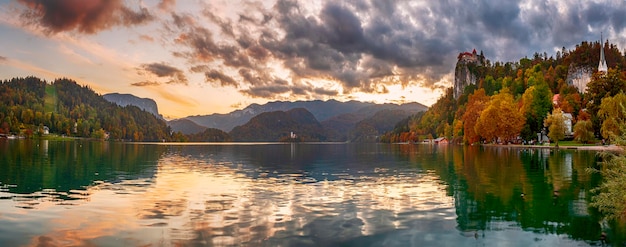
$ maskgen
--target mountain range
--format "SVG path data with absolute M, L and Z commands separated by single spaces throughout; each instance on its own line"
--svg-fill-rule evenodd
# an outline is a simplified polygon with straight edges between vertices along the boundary
M 396 123 L 421 111 L 425 111 L 429 108 L 419 103 L 393 104 L 379 104 L 356 101 L 341 102 L 334 100 L 323 101 L 319 100 L 311 101 L 297 101 L 293 102 L 281 101 L 269 102 L 265 104 L 252 104 L 243 109 L 224 114 L 196 115 L 167 121 L 167 124 L 173 132 L 180 132 L 186 135 L 202 135 L 205 131 L 213 129 L 212 133 L 218 130 L 224 131 L 223 135 L 229 135 L 234 141 L 277 141 L 295 131 L 300 140 L 311 141 L 374 141 L 377 136 L 392 129 Z M 148 98 L 142 98 L 129 94 L 111 93 L 102 96 L 107 100 L 121 106 L 134 105 L 162 119 L 155 101 Z
M 274 128 L 288 128 L 292 131 L 306 129 L 308 133 L 299 133 L 308 136 L 304 140 L 327 141 L 365 141 L 361 135 L 366 133 L 371 137 L 376 136 L 392 129 L 397 122 L 419 112 L 427 110 L 429 108 L 419 103 L 408 103 L 400 105 L 394 104 L 379 104 L 355 101 L 342 102 L 334 100 L 325 101 L 315 100 L 313 101 L 304 101 L 288 102 L 282 101 L 270 102 L 262 105 L 258 104 L 253 104 L 243 109 L 226 114 L 216 114 L 187 117 L 170 121 L 167 123 L 173 131 L 179 131 L 185 134 L 192 134 L 203 131 L 203 128 L 210 128 L 219 129 L 225 132 L 229 132 L 234 140 L 243 141 L 276 141 L 278 137 L 272 132 L 279 130 Z M 257 132 L 264 128 L 269 128 L 268 136 L 264 136 L 260 133 L 253 133 L 256 127 Z M 271 119 L 280 119 L 292 124 L 279 125 Z M 305 128 L 301 125 L 305 123 L 315 125 L 320 124 L 314 128 L 309 125 Z M 292 116 L 297 113 L 302 119 Z M 286 129 L 281 134 L 289 133 Z M 312 130 L 309 134 L 308 130 Z

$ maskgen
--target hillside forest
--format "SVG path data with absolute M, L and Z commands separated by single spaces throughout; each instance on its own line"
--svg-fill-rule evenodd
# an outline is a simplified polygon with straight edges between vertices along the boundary
M 157 118 L 153 115 L 134 106 L 121 107 L 107 101 L 87 86 L 80 86 L 74 81 L 65 78 L 56 80 L 50 83 L 34 77 L 16 78 L 2 81 L 0 85 L 0 135 L 18 134 L 27 138 L 43 134 L 46 127 L 48 132 L 68 136 L 101 139 L 141 141 L 169 141 L 173 138 L 165 122 Z
M 449 88 L 426 112 L 414 115 L 398 123 L 394 130 L 381 137 L 382 142 L 417 142 L 427 138 L 446 137 L 453 142 L 471 144 L 478 142 L 517 143 L 536 141 L 540 132 L 546 133 L 550 139 L 557 142 L 565 137 L 563 133 L 563 115 L 569 112 L 572 116 L 573 138 L 582 143 L 613 140 L 615 136 L 622 135 L 618 124 L 626 121 L 626 116 L 622 107 L 626 105 L 626 74 L 623 70 L 626 65 L 626 54 L 621 53 L 615 44 L 583 41 L 572 50 L 561 49 L 553 56 L 548 57 L 547 53 L 535 53 L 531 58 L 525 57 L 516 62 L 492 62 L 487 59 L 482 63 L 468 68 L 476 75 L 477 83 L 464 88 L 463 94 L 456 99 L 453 96 L 453 89 Z M 578 88 L 567 83 L 568 72 L 572 68 L 591 68 L 593 72 L 584 92 L 579 92 Z M 597 72 L 601 46 L 604 50 L 608 69 L 607 73 Z

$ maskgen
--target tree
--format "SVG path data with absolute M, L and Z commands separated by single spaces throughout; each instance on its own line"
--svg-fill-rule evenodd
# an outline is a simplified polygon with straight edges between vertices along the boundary
M 104 140 L 106 136 L 106 132 L 101 128 L 96 130 L 91 133 L 91 138 L 97 139 Z
M 558 141 L 563 139 L 565 137 L 565 133 L 566 127 L 564 122 L 565 118 L 561 109 L 559 108 L 555 108 L 552 113 L 548 115 L 544 122 L 544 126 L 548 127 L 549 132 L 548 136 L 551 140 L 555 141 L 557 147 L 559 146 Z
M 586 98 L 588 98 L 587 108 L 590 114 L 596 133 L 599 133 L 602 123 L 598 113 L 602 100 L 607 97 L 616 95 L 621 92 L 626 91 L 626 80 L 624 75 L 618 69 L 609 69 L 605 75 L 598 73 L 594 74 L 591 80 L 587 85 L 587 94 Z
M 620 129 L 620 125 L 626 121 L 626 115 L 624 109 L 626 105 L 626 94 L 622 93 L 619 93 L 614 96 L 605 97 L 602 101 L 598 111 L 598 116 L 602 123 L 601 130 L 602 137 L 610 140 L 615 138 L 613 136 L 619 136 L 622 134 Z
M 592 169 L 593 172 L 601 173 L 603 180 L 603 182 L 591 192 L 596 193 L 592 198 L 591 206 L 596 208 L 609 220 L 618 219 L 626 217 L 626 189 L 625 185 L 626 183 L 626 157 L 622 151 L 622 153 L 617 154 L 612 152 L 603 152 L 599 154 L 603 161 L 599 164 L 603 167 L 600 169 Z M 626 143 L 626 136 L 623 134 L 619 136 L 615 136 L 615 142 L 621 147 L 623 152 Z M 622 129 L 626 129 L 626 123 L 622 122 L 618 126 Z
M 587 120 L 579 120 L 574 126 L 574 139 L 578 142 L 583 143 L 587 143 L 592 140 L 594 139 L 593 128 L 591 121 Z
M 476 133 L 482 137 L 489 140 L 494 140 L 499 139 L 504 142 L 511 140 L 518 136 L 525 122 L 522 114 L 518 109 L 517 105 L 514 100 L 513 96 L 505 89 L 498 94 L 493 96 L 477 120 L 475 128 Z
M 594 170 L 601 173 L 604 182 L 591 192 L 599 193 L 593 197 L 590 205 L 596 208 L 608 219 L 618 219 L 626 216 L 626 189 L 626 167 L 626 157 L 623 155 L 617 155 L 606 152 L 602 153 L 602 157 L 605 161 L 601 163 L 603 167 L 602 171 Z
M 475 132 L 475 127 L 477 120 L 484 109 L 489 99 L 484 89 L 478 89 L 470 96 L 467 104 L 466 109 L 462 117 L 463 127 L 464 141 L 470 144 L 480 141 L 480 136 Z
M 542 130 L 544 121 L 545 118 L 552 108 L 552 94 L 545 81 L 530 87 L 522 94 L 522 111 L 526 119 L 527 130 L 524 132 L 522 137 L 526 139 L 532 139 L 536 134 Z

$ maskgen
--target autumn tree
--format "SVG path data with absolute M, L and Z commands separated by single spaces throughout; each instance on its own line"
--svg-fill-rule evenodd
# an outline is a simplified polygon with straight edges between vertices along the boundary
M 559 92 L 560 95 L 557 103 L 557 107 L 561 108 L 564 113 L 572 113 L 575 117 L 582 108 L 582 99 L 581 95 L 576 87 L 572 85 L 564 85 Z
M 522 133 L 522 137 L 526 139 L 532 139 L 536 134 L 542 130 L 544 121 L 545 118 L 552 108 L 552 93 L 545 82 L 540 82 L 532 86 L 527 89 L 522 96 L 522 112 L 526 120 L 526 125 Z
M 478 135 L 488 140 L 495 140 L 499 139 L 504 142 L 511 140 L 518 136 L 525 122 L 522 114 L 518 109 L 517 105 L 512 95 L 505 89 L 500 92 L 499 94 L 492 96 L 485 109 L 481 113 L 476 123 L 475 130 Z
M 618 136 L 622 134 L 621 132 L 620 125 L 626 121 L 626 94 L 622 93 L 619 93 L 614 96 L 610 97 L 605 97 L 602 101 L 598 112 L 598 116 L 602 122 L 601 131 L 602 137 L 611 140 L 614 136 Z
M 587 109 L 591 115 L 591 119 L 595 129 L 596 133 L 599 133 L 602 126 L 602 122 L 598 112 L 603 98 L 616 95 L 621 92 L 626 91 L 626 80 L 624 74 L 616 69 L 609 69 L 606 74 L 598 73 L 594 74 L 591 80 L 587 85 L 587 98 L 590 100 L 587 104 Z
M 489 100 L 484 89 L 479 89 L 474 92 L 469 98 L 465 111 L 462 117 L 463 127 L 464 141 L 469 144 L 474 143 L 480 141 L 480 136 L 476 133 L 475 128 L 476 123 L 481 114 Z
M 577 142 L 582 143 L 587 143 L 593 140 L 594 138 L 593 128 L 592 124 L 590 120 L 579 120 L 574 126 L 574 138 Z
M 548 128 L 548 136 L 551 140 L 555 141 L 555 146 L 557 147 L 559 146 L 558 141 L 563 139 L 565 136 L 566 127 L 564 122 L 565 118 L 563 112 L 560 108 L 555 108 L 552 113 L 548 115 L 544 122 L 544 126 Z

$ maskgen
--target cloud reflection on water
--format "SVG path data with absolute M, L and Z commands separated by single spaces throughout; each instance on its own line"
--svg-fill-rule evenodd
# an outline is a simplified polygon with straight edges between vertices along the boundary
M 373 233 L 417 226 L 412 221 L 419 219 L 434 219 L 450 221 L 447 227 L 453 230 L 455 216 L 453 199 L 445 194 L 444 186 L 433 173 L 409 174 L 388 172 L 381 174 L 378 169 L 355 177 L 346 174 L 344 179 L 314 182 L 301 174 L 282 174 L 272 177 L 254 178 L 244 175 L 243 167 L 227 163 L 216 163 L 170 153 L 158 162 L 158 171 L 153 181 L 148 182 L 144 179 L 128 180 L 116 184 L 104 183 L 88 188 L 86 192 L 91 195 L 88 201 L 70 208 L 58 205 L 46 210 L 59 211 L 58 215 L 49 220 L 45 232 L 31 239 L 31 245 L 46 244 L 68 245 L 112 244 L 139 245 L 167 243 L 177 245 L 251 245 L 288 243 L 295 244 L 335 244 Z
M 181 146 L 145 145 L 111 146 L 122 157 L 135 157 L 88 167 L 82 174 L 91 174 L 97 170 L 102 178 L 85 187 L 81 176 L 71 176 L 59 181 L 75 179 L 81 180 L 67 192 L 45 189 L 31 193 L 19 194 L 11 190 L 39 184 L 39 173 L 12 188 L 0 188 L 0 240 L 10 240 L 9 245 L 78 246 L 94 245 L 117 246 L 171 245 L 316 246 L 340 245 L 349 246 L 466 245 L 493 245 L 504 242 L 515 245 L 555 245 L 592 243 L 600 227 L 595 216 L 587 210 L 585 193 L 593 184 L 590 176 L 581 172 L 595 160 L 585 152 L 558 152 L 502 148 L 488 149 L 463 147 L 419 145 L 308 145 L 243 144 L 239 145 L 185 145 Z M 61 166 L 62 157 L 58 162 L 41 164 L 62 171 L 73 171 L 72 166 Z M 106 157 L 106 153 L 94 152 L 94 158 L 84 157 L 90 163 Z M 102 172 L 103 167 L 115 167 L 110 174 Z M 552 188 L 560 189 L 559 198 L 553 197 Z M 22 177 L 17 173 L 4 180 Z M 526 198 L 520 198 L 519 192 L 526 192 Z

